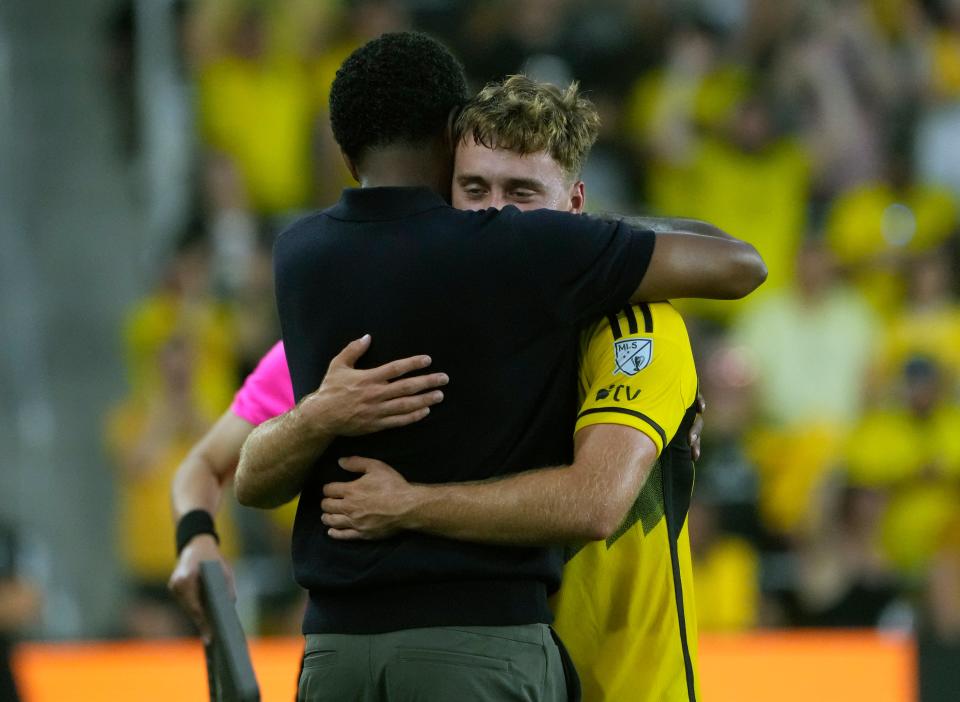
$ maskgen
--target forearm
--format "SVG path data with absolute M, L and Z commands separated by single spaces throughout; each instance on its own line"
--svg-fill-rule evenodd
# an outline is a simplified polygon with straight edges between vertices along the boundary
M 228 410 L 219 419 L 190 451 L 179 467 L 174 477 L 172 487 L 172 503 L 175 522 L 188 512 L 199 509 L 214 514 L 218 511 L 223 495 L 235 473 L 242 444 L 254 427 L 251 423 Z
M 710 236 L 681 231 L 657 233 L 653 253 L 646 274 L 630 299 L 632 303 L 682 298 L 739 299 L 749 294 L 765 281 L 767 274 L 766 265 L 756 248 L 749 243 L 733 238 Z
M 415 498 L 405 526 L 411 529 L 462 540 L 515 545 L 546 545 L 606 539 L 618 528 L 647 477 L 655 455 L 652 449 L 638 459 L 623 442 L 613 442 L 608 446 L 598 447 L 571 465 L 540 469 L 486 482 L 422 486 L 415 486 Z
M 509 478 L 479 483 L 414 486 L 417 493 L 416 505 L 405 520 L 405 528 L 459 540 L 512 545 L 541 545 L 558 544 L 605 538 L 603 529 L 593 517 L 594 512 L 570 479 L 571 466 L 559 466 L 516 475 Z
M 192 510 L 204 510 L 213 515 L 217 513 L 225 487 L 225 482 L 233 476 L 232 470 L 221 478 L 201 453 L 196 451 L 191 451 L 178 470 L 174 478 L 172 489 L 172 502 L 175 522 Z
M 732 240 L 732 236 L 718 227 L 707 222 L 695 219 L 670 217 L 632 216 L 624 216 L 612 214 L 608 218 L 622 221 L 632 227 L 639 229 L 647 229 L 660 234 L 679 232 Z
M 243 505 L 261 508 L 273 508 L 288 502 L 298 495 L 310 468 L 315 460 L 325 451 L 335 436 L 316 421 L 308 421 L 302 405 L 261 425 L 250 434 L 243 446 L 235 478 L 235 490 L 238 501 Z

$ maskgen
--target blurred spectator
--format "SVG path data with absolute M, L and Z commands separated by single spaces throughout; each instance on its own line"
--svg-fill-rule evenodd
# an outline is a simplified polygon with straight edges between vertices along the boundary
M 131 590 L 124 630 L 129 635 L 146 638 L 188 635 L 193 629 L 166 590 L 167 579 L 176 562 L 175 553 L 168 534 L 157 526 L 169 520 L 169 488 L 176 469 L 192 446 L 206 431 L 216 417 L 195 403 L 192 390 L 196 371 L 195 350 L 187 338 L 175 336 L 165 342 L 158 353 L 159 388 L 147 397 L 129 399 L 114 410 L 108 421 L 107 440 L 118 468 L 120 549 Z M 234 556 L 232 524 L 228 513 L 217 520 L 223 551 Z
M 699 494 L 691 502 L 689 515 L 690 543 L 694 567 L 694 588 L 698 629 L 702 631 L 719 632 L 743 631 L 757 625 L 759 607 L 759 556 L 749 542 L 740 537 L 724 534 L 719 525 L 720 514 L 717 506 Z M 698 492 L 703 492 L 698 484 Z
M 191 374 L 192 399 L 204 416 L 218 416 L 229 404 L 236 386 L 233 328 L 227 310 L 210 295 L 210 264 L 209 247 L 201 232 L 192 228 L 178 243 L 176 252 L 158 289 L 136 304 L 126 320 L 125 335 L 129 381 L 133 396 L 144 401 L 160 392 L 163 380 L 157 361 L 161 349 L 174 337 L 186 339 L 192 349 L 195 372 Z
M 661 212 L 690 214 L 690 208 L 696 208 L 696 193 L 691 190 L 690 165 L 695 157 L 701 133 L 719 130 L 730 117 L 736 105 L 748 88 L 749 75 L 746 69 L 724 58 L 719 37 L 705 29 L 686 29 L 672 36 L 665 65 L 637 78 L 631 91 L 624 125 L 630 136 L 643 153 L 650 153 L 649 173 L 646 179 L 647 198 L 654 209 Z
M 883 492 L 873 488 L 838 484 L 827 496 L 827 504 L 821 510 L 822 518 L 801 547 L 798 574 L 798 596 L 802 623 L 815 626 L 840 627 L 877 627 L 898 597 L 898 583 L 879 543 L 879 532 L 886 499 Z
M 876 323 L 865 301 L 839 279 L 833 257 L 820 242 L 810 241 L 803 247 L 797 260 L 797 280 L 791 288 L 772 293 L 754 305 L 735 323 L 733 338 L 755 366 L 758 375 L 755 392 L 756 408 L 762 426 L 751 434 L 748 445 L 752 458 L 757 462 L 760 479 L 759 508 L 766 527 L 779 534 L 789 534 L 803 528 L 811 516 L 811 498 L 830 466 L 845 429 L 857 421 L 865 392 L 867 373 L 875 349 Z
M 214 203 L 215 209 L 247 208 L 259 213 L 276 214 L 304 208 L 311 202 L 311 138 L 316 111 L 305 66 L 299 57 L 284 47 L 270 47 L 266 11 L 252 5 L 242 9 L 228 25 L 226 42 L 222 52 L 198 66 L 198 95 L 201 135 L 216 169 L 227 169 L 234 172 L 228 181 L 233 187 L 223 195 L 223 201 Z
M 797 258 L 797 281 L 790 288 L 768 296 L 746 312 L 734 325 L 734 338 L 751 356 L 758 369 L 757 398 L 760 415 L 773 425 L 787 427 L 819 423 L 847 426 L 856 420 L 861 407 L 867 373 L 875 347 L 878 323 L 858 292 L 841 282 L 833 256 L 820 242 L 812 241 L 805 245 Z
M 957 204 L 950 192 L 941 187 L 918 184 L 913 181 L 908 161 L 899 155 L 892 155 L 888 180 L 861 185 L 840 195 L 829 210 L 826 226 L 827 241 L 840 262 L 856 271 L 855 281 L 878 312 L 888 316 L 896 311 L 902 302 L 903 286 L 896 266 L 905 255 L 928 252 L 942 245 L 955 232 L 958 222 Z
M 815 196 L 826 201 L 837 193 L 864 182 L 878 180 L 884 172 L 884 129 L 889 111 L 882 85 L 882 67 L 889 67 L 890 60 L 865 26 L 863 4 L 848 3 L 837 8 L 835 16 L 807 20 L 815 24 L 803 38 L 785 46 L 773 71 L 778 111 L 787 115 L 798 130 L 811 156 L 815 174 Z
M 949 249 L 938 249 L 914 259 L 907 267 L 907 303 L 903 311 L 893 317 L 887 325 L 884 341 L 878 357 L 878 382 L 893 382 L 908 359 L 915 356 L 924 356 L 934 359 L 945 373 L 945 382 L 953 384 L 960 378 L 960 306 L 955 297 L 954 257 Z
M 408 29 L 410 20 L 403 4 L 398 0 L 350 0 L 345 3 L 340 19 L 327 27 L 318 27 L 312 57 L 309 63 L 311 91 L 315 96 L 318 114 L 315 124 L 316 184 L 313 201 L 325 207 L 337 201 L 343 188 L 356 185 L 343 160 L 329 124 L 328 108 L 330 88 L 338 68 L 351 52 L 367 41 L 383 33 Z
M 847 461 L 850 479 L 859 485 L 888 490 L 891 501 L 884 514 L 881 535 L 884 551 L 896 569 L 906 577 L 917 578 L 931 561 L 940 536 L 949 524 L 960 512 L 960 434 L 956 430 L 960 417 L 960 407 L 948 393 L 939 367 L 930 358 L 918 357 L 908 361 L 904 368 L 899 400 L 889 407 L 882 407 L 868 412 L 849 438 Z

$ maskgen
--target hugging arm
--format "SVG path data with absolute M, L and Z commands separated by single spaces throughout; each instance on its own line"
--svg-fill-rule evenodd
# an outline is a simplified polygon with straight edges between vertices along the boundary
M 747 242 L 736 239 L 714 225 L 693 219 L 635 217 L 622 219 L 629 225 L 654 231 L 657 235 L 651 260 L 645 275 L 631 298 L 631 302 L 656 301 L 679 298 L 738 299 L 747 296 L 767 279 L 767 268 L 757 249 Z
M 657 448 L 650 438 L 632 427 L 612 424 L 596 424 L 582 429 L 576 433 L 574 462 L 568 465 L 545 468 L 485 481 L 456 484 L 426 485 L 410 484 L 383 462 L 361 458 L 342 459 L 344 469 L 364 474 L 352 483 L 330 483 L 324 488 L 323 519 L 332 537 L 344 539 L 380 539 L 404 528 L 462 540 L 513 545 L 542 545 L 606 539 L 616 531 L 639 493 L 657 457 Z
M 332 360 L 320 388 L 302 399 L 295 408 L 261 425 L 250 434 L 243 446 L 235 479 L 236 496 L 239 502 L 247 506 L 270 508 L 286 503 L 298 495 L 313 463 L 327 448 L 336 436 L 354 436 L 407 425 L 425 418 L 433 405 L 443 400 L 443 393 L 437 389 L 449 381 L 444 373 L 435 373 L 407 378 L 405 374 L 426 368 L 432 362 L 428 356 L 414 356 L 371 369 L 355 369 L 355 364 L 369 347 L 371 340 L 368 335 L 351 343 Z
M 215 515 L 237 466 L 240 450 L 253 425 L 228 410 L 191 450 L 179 467 L 173 481 L 172 500 L 175 524 L 186 514 L 194 510 L 202 510 Z M 234 585 L 232 571 L 222 555 L 217 541 L 212 534 L 200 533 L 190 539 L 179 554 L 176 566 L 168 582 L 168 587 L 180 604 L 197 626 L 204 638 L 209 640 L 210 632 L 203 609 L 200 593 L 199 566 L 202 561 L 213 560 L 221 562 L 232 595 Z

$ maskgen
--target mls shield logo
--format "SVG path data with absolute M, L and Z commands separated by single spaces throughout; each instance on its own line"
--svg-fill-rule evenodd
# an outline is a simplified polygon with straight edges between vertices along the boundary
M 652 339 L 640 338 L 626 338 L 614 342 L 616 368 L 613 375 L 622 373 L 629 376 L 633 376 L 648 366 L 652 358 Z

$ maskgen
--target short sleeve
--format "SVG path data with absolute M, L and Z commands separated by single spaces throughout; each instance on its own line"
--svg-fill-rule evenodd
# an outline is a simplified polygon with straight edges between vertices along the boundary
M 586 332 L 580 375 L 582 399 L 575 430 L 597 424 L 616 424 L 630 426 L 646 434 L 656 445 L 658 453 L 673 439 L 688 409 L 696 399 L 697 379 L 692 351 L 682 318 L 668 303 L 628 307 L 618 315 L 611 315 Z
M 546 308 L 554 310 L 558 320 L 572 324 L 581 324 L 602 315 L 616 311 L 626 305 L 646 273 L 654 248 L 655 236 L 652 231 L 635 229 L 621 222 L 604 220 L 589 216 L 544 210 L 530 212 L 515 212 L 512 218 L 514 233 L 520 238 L 530 279 L 540 286 Z
M 277 342 L 260 361 L 254 371 L 246 378 L 242 387 L 236 394 L 230 409 L 235 415 L 256 426 L 263 423 L 292 409 L 295 405 L 292 385 L 282 342 Z

